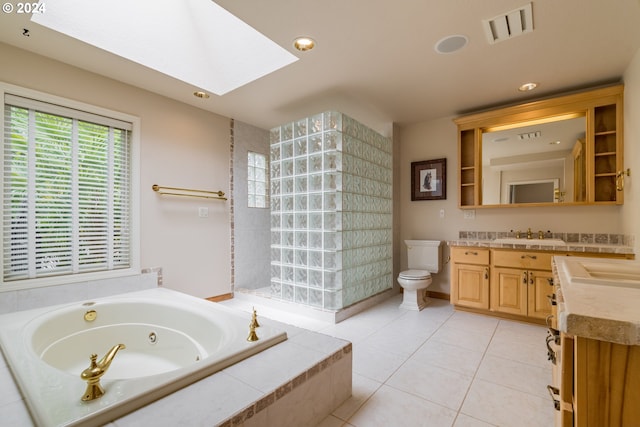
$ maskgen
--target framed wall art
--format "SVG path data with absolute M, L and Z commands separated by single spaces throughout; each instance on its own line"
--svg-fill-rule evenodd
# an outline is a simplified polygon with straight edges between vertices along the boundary
M 446 199 L 446 158 L 414 162 L 411 163 L 411 201 L 428 200 L 442 200 Z

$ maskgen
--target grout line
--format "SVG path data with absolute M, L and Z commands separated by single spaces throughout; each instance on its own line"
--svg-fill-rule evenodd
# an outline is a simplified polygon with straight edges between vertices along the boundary
M 406 356 L 405 360 L 382 382 L 380 384 L 362 403 L 349 417 L 346 421 L 348 423 L 358 412 L 380 389 L 383 385 L 394 389 L 400 392 L 411 394 L 423 400 L 429 400 L 422 397 L 396 388 L 388 384 L 387 381 L 423 346 L 453 315 L 456 312 L 452 311 L 429 336 L 425 338 L 421 345 L 416 348 L 410 355 Z M 407 315 L 410 312 L 406 312 L 389 322 L 385 327 L 389 326 L 393 322 Z M 435 402 L 429 401 L 431 403 L 450 410 L 452 409 Z M 378 382 L 377 380 L 365 377 L 373 381 Z M 364 339 L 366 340 L 372 333 Z M 358 375 L 365 376 L 360 374 Z
M 481 358 L 469 384 L 462 400 L 460 406 L 457 411 L 453 423 L 454 426 L 459 417 L 465 402 L 469 394 L 470 389 L 474 384 L 476 380 L 478 372 L 487 354 L 489 348 L 494 338 L 497 331 L 499 325 L 502 320 L 498 320 L 498 321 L 493 329 L 490 340 L 488 342 L 484 350 Z M 481 420 L 480 421 L 487 423 L 487 421 Z

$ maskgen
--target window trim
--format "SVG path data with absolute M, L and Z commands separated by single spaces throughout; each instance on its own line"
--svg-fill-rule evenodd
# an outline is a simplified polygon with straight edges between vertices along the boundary
M 254 150 L 247 150 L 247 165 L 246 169 L 247 177 L 247 208 L 252 209 L 270 209 L 270 165 L 268 155 Z M 258 167 L 249 164 L 249 156 L 252 154 L 262 156 L 265 161 L 265 165 L 264 169 L 265 175 L 265 179 L 263 182 L 265 185 L 265 195 L 258 195 L 255 191 L 251 193 L 248 187 L 251 182 L 255 184 L 262 181 L 255 180 L 255 172 Z M 263 196 L 265 205 L 263 206 L 252 206 L 249 202 L 250 195 L 257 196 Z M 249 179 L 249 168 L 253 168 L 254 174 L 254 179 Z
M 78 273 L 5 282 L 3 266 L 0 262 L 0 293 L 11 291 L 74 283 L 140 274 L 140 179 L 140 118 L 132 115 L 120 112 L 22 87 L 0 81 L 0 97 L 2 101 L 2 110 L 4 116 L 5 100 L 5 95 L 13 95 L 66 108 L 114 119 L 125 122 L 131 123 L 131 184 L 130 193 L 131 249 L 131 263 L 129 268 L 106 271 Z M 4 141 L 5 127 L 3 118 L 0 122 L 0 134 Z M 4 150 L 0 150 L 0 163 L 4 166 Z M 4 188 L 4 174 L 0 174 L 0 188 Z M 0 190 L 0 205 L 4 205 L 4 194 Z M 0 227 L 0 241 L 4 241 L 4 237 L 2 227 Z

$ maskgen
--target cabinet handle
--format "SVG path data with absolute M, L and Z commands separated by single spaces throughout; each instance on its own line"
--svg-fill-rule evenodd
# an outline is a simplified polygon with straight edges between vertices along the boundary
M 472 255 L 477 256 L 478 254 L 478 252 L 474 251 L 465 251 L 465 255 Z
M 550 286 L 554 286 L 554 279 L 552 278 L 548 278 L 547 280 Z
M 625 174 L 630 177 L 630 169 L 628 168 L 629 169 L 617 171 L 616 176 L 616 190 L 619 191 L 623 191 L 624 187 L 624 178 Z
M 485 268 L 485 272 L 484 276 L 485 280 L 489 279 L 489 268 L 487 267 Z
M 526 285 L 528 281 L 528 272 L 524 271 L 526 272 L 523 272 L 523 284 L 525 284 Z
M 557 329 L 550 327 L 548 327 L 548 335 L 547 339 L 549 340 L 553 340 L 554 344 L 558 346 L 560 346 L 561 337 L 560 336 L 560 331 Z
M 553 306 L 557 305 L 556 294 L 554 293 L 550 295 L 547 295 L 547 297 L 551 305 Z
M 551 328 L 551 319 L 555 318 L 553 314 L 549 314 L 545 319 L 546 326 L 549 328 Z
M 535 255 L 521 255 L 521 259 L 529 258 L 535 260 L 537 259 L 537 256 Z
M 555 410 L 560 411 L 560 400 L 555 398 L 555 396 L 559 396 L 560 392 L 558 388 L 550 385 L 547 385 L 547 389 L 553 401 Z
M 534 284 L 534 274 L 533 272 L 529 272 L 529 284 L 532 285 Z
M 552 362 L 552 364 L 556 365 L 557 363 L 557 357 L 555 352 L 551 347 L 550 343 L 552 342 L 550 341 L 554 341 L 554 336 L 550 334 L 546 337 L 546 343 L 548 358 L 548 360 Z

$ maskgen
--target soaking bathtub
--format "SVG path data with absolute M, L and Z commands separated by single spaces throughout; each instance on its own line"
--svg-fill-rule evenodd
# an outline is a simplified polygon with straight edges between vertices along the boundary
M 255 328 L 259 341 L 247 342 L 250 321 L 227 307 L 164 288 L 156 288 L 114 296 L 13 313 L 0 316 L 0 343 L 8 364 L 24 396 L 34 421 L 39 426 L 92 426 L 105 424 L 110 421 L 287 339 L 286 333 L 267 326 Z M 81 400 L 87 385 L 79 376 L 90 364 L 90 354 L 97 354 L 99 359 L 116 344 L 124 344 L 124 348 L 118 351 L 100 382 L 106 393 L 101 397 L 88 403 Z

